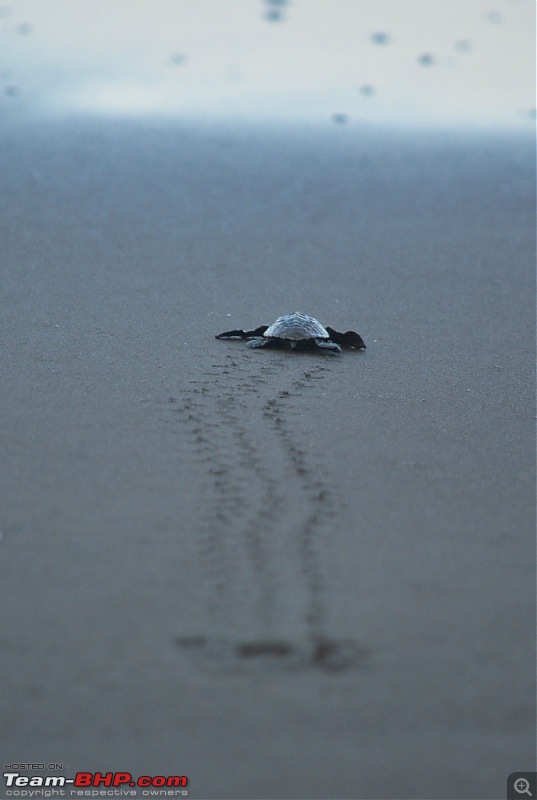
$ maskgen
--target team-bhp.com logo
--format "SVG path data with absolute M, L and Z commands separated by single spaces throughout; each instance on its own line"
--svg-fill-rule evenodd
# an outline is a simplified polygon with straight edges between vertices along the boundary
M 144 775 L 135 779 L 129 772 L 77 772 L 74 778 L 68 778 L 64 776 L 22 775 L 18 772 L 3 772 L 7 797 L 22 797 L 31 798 L 49 796 L 38 789 L 54 789 L 59 796 L 83 797 L 124 796 L 140 796 L 136 789 L 142 789 L 141 795 L 149 797 L 161 795 L 164 789 L 166 795 L 187 795 L 188 778 L 184 776 L 152 776 Z

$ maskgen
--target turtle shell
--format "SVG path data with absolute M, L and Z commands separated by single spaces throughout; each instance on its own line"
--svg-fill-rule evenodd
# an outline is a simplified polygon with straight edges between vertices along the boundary
M 289 340 L 318 339 L 329 339 L 329 334 L 319 321 L 312 317 L 298 312 L 280 316 L 262 335 L 269 338 L 277 338 Z

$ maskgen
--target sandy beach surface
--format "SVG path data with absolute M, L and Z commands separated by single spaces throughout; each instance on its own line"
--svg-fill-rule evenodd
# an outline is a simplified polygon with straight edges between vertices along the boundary
M 530 134 L 388 132 L 354 123 L 280 126 L 87 118 L 4 125 L 1 138 L 2 438 L 2 751 L 3 762 L 60 762 L 69 770 L 188 776 L 191 798 L 502 798 L 508 773 L 534 767 L 534 256 L 533 143 Z M 368 350 L 332 356 L 249 350 L 242 342 L 215 340 L 214 334 L 232 327 L 253 327 L 297 309 L 339 329 L 356 328 Z

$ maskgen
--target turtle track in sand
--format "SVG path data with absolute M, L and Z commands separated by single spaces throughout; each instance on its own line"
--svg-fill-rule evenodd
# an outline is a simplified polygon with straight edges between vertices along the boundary
M 262 364 L 252 361 L 250 353 L 227 355 L 181 389 L 171 406 L 195 454 L 204 502 L 196 526 L 201 577 L 208 620 L 208 630 L 178 637 L 176 643 L 181 650 L 207 666 L 230 669 L 275 667 L 287 669 L 318 668 L 329 672 L 365 668 L 368 652 L 353 641 L 332 639 L 327 633 L 329 622 L 329 578 L 325 561 L 329 549 L 323 539 L 331 520 L 337 526 L 337 509 L 342 500 L 326 480 L 322 464 L 306 440 L 300 441 L 300 419 L 313 399 L 315 382 L 323 382 L 331 366 L 317 357 L 305 358 L 305 365 L 296 358 L 273 358 Z

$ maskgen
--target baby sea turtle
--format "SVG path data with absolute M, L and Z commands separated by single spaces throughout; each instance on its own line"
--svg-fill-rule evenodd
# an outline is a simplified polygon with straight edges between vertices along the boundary
M 299 312 L 295 312 L 280 317 L 270 326 L 263 325 L 249 331 L 239 330 L 226 331 L 216 336 L 217 339 L 226 338 L 237 338 L 248 339 L 248 346 L 254 348 L 262 347 L 283 348 L 299 350 L 319 350 L 324 352 L 339 353 L 342 347 L 361 350 L 367 348 L 360 335 L 353 331 L 341 333 L 328 326 L 324 327 L 319 321 L 312 317 Z

